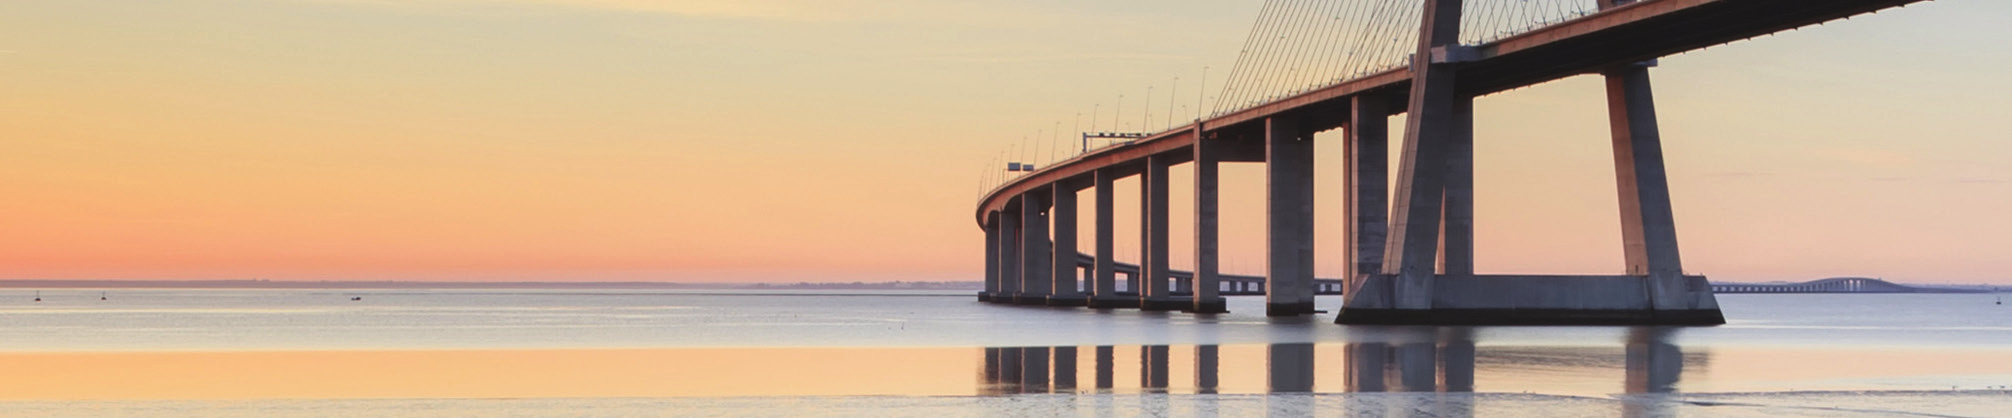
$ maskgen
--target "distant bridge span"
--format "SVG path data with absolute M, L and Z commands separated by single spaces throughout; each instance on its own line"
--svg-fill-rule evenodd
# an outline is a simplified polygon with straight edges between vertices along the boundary
M 1477 44 L 1461 44 L 1463 0 L 1422 0 L 1416 49 L 1400 66 L 1269 99 L 1181 127 L 1064 160 L 1004 183 L 978 200 L 975 218 L 987 236 L 987 287 L 979 299 L 993 302 L 1223 312 L 1222 283 L 1241 279 L 1219 273 L 1219 163 L 1265 163 L 1267 252 L 1264 288 L 1269 316 L 1315 313 L 1313 294 L 1323 287 L 1313 276 L 1313 133 L 1335 129 L 1345 130 L 1345 280 L 1339 281 L 1347 296 L 1336 322 L 1391 324 L 1718 324 L 1724 322 L 1707 279 L 1682 273 L 1649 75 L 1656 58 L 1926 0 L 1577 0 L 1596 3 L 1598 12 Z M 1609 276 L 1476 275 L 1473 270 L 1473 98 L 1581 74 L 1606 77 L 1627 271 Z M 1112 232 L 1114 180 L 1139 175 L 1141 187 L 1139 293 L 1118 294 Z M 1168 264 L 1168 168 L 1177 164 L 1193 164 L 1195 268 L 1190 280 L 1179 280 Z M 1077 254 L 1077 192 L 1094 189 L 1094 234 L 1085 285 L 1076 284 L 1078 263 L 1054 259 L 1049 254 Z M 1394 174 L 1384 161 L 1390 137 L 1386 117 L 1406 114 L 1401 163 Z
M 1977 289 L 1935 288 L 1908 286 L 1873 278 L 1851 277 L 1823 279 L 1797 283 L 1716 283 L 1712 285 L 1713 291 L 1720 294 L 1751 293 L 1777 294 L 1782 293 L 1985 293 L 1989 291 Z

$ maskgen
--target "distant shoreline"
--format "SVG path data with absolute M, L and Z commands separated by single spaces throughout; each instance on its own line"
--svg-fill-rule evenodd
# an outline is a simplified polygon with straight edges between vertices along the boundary
M 689 283 L 667 282 L 460 282 L 438 281 L 304 281 L 247 279 L 243 280 L 0 280 L 0 288 L 29 289 L 118 288 L 194 289 L 703 289 L 868 290 L 980 290 L 983 283 L 974 281 L 920 281 L 821 283 Z

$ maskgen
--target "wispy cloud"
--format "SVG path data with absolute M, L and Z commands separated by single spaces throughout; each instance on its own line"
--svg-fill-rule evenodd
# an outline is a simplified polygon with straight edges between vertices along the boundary
M 740 19 L 807 21 L 830 20 L 841 20 L 848 17 L 824 8 L 815 7 L 818 3 L 784 1 L 778 0 L 681 0 L 663 1 L 641 0 L 432 0 L 437 1 L 477 1 L 546 4 L 554 5 L 673 14 L 694 17 Z
M 524 5 L 566 7 L 595 10 L 607 10 L 665 14 L 701 18 L 786 21 L 820 21 L 849 20 L 859 17 L 850 10 L 858 10 L 857 3 L 785 0 L 288 0 L 333 3 L 360 4 L 390 7 L 425 8 L 488 5 Z
M 1850 164 L 1866 168 L 1881 169 L 1895 169 L 1911 167 L 1917 165 L 1918 159 L 1913 156 L 1888 150 L 1865 148 L 1831 147 L 1812 150 L 1816 154 L 1843 163 Z

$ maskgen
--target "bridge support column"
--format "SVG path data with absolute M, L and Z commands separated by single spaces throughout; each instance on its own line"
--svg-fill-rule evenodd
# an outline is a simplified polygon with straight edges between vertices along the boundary
M 1435 58 L 1434 50 L 1457 46 L 1462 5 L 1461 0 L 1426 0 L 1423 5 L 1419 44 L 1411 65 L 1412 79 L 1404 144 L 1380 273 L 1365 280 L 1358 294 L 1350 296 L 1337 318 L 1337 323 L 1381 323 L 1400 317 L 1419 316 L 1433 307 L 1443 216 L 1447 201 L 1447 180 L 1453 145 L 1463 133 L 1455 132 L 1472 125 L 1458 123 L 1460 95 L 1455 88 L 1456 62 L 1443 62 Z
M 1452 100 L 1451 121 L 1453 125 L 1448 135 L 1446 175 L 1440 231 L 1440 242 L 1438 274 L 1452 276 L 1474 276 L 1473 218 L 1474 214 L 1473 197 L 1473 98 L 1456 94 Z
M 991 301 L 993 296 L 999 294 L 1000 258 L 999 248 L 1000 222 L 998 212 L 988 212 L 985 229 L 985 277 L 984 290 L 978 294 L 978 301 Z
M 1293 120 L 1274 117 L 1266 120 L 1267 220 L 1267 316 L 1292 316 L 1314 313 L 1313 248 L 1313 160 L 1314 142 Z
M 1456 71 L 1453 63 L 1434 63 L 1430 58 L 1434 49 L 1456 45 L 1462 4 L 1457 0 L 1427 0 L 1421 27 L 1420 45 L 1412 64 L 1413 80 L 1407 118 L 1406 136 L 1384 260 L 1383 274 L 1393 276 L 1391 299 L 1378 308 L 1406 310 L 1431 308 L 1438 250 L 1439 229 L 1444 200 L 1448 148 L 1453 139 Z
M 1087 299 L 1078 291 L 1077 276 L 1080 254 L 1077 248 L 1077 219 L 1078 207 L 1076 195 L 1077 188 L 1068 182 L 1059 182 L 1051 187 L 1053 206 L 1050 213 L 1053 219 L 1053 244 L 1051 296 L 1047 302 L 1051 306 L 1084 306 Z
M 1023 202 L 1016 198 L 1009 201 L 1000 216 L 999 241 L 999 282 L 1000 289 L 990 298 L 994 303 L 1012 303 L 1016 301 L 1021 291 L 1021 273 L 1022 267 L 1020 239 L 1022 235 L 1020 225 L 1022 218 L 1021 209 Z
M 1344 146 L 1347 171 L 1345 175 L 1346 260 L 1350 260 L 1344 279 L 1343 293 L 1351 298 L 1357 294 L 1367 276 L 1382 273 L 1388 204 L 1388 109 L 1384 99 L 1370 95 L 1359 95 L 1353 98 Z
M 1606 74 L 1608 105 L 1612 133 L 1627 271 L 1629 275 L 1644 276 L 1652 308 L 1658 316 L 1691 318 L 1708 323 L 1723 323 L 1723 318 L 1708 283 L 1701 277 L 1693 279 L 1683 276 L 1671 203 L 1647 64 L 1635 64 L 1609 70 Z
M 1134 306 L 1132 301 L 1124 300 L 1118 296 L 1116 289 L 1116 265 L 1114 243 L 1115 212 L 1114 207 L 1114 183 L 1116 176 L 1111 168 L 1096 170 L 1094 179 L 1095 199 L 1095 246 L 1096 256 L 1091 287 L 1092 291 L 1089 306 L 1099 308 Z
M 1192 300 L 1188 309 L 1197 313 L 1227 313 L 1225 300 L 1220 297 L 1219 247 L 1219 170 L 1221 157 L 1215 148 L 1219 141 L 1206 138 L 1198 126 L 1194 131 L 1195 141 L 1193 148 L 1195 265 L 1190 283 Z
M 1052 247 L 1049 237 L 1049 227 L 1046 214 L 1049 204 L 1046 190 L 1039 190 L 1022 195 L 1021 216 L 1021 257 L 1023 261 L 1020 295 L 1015 302 L 1022 304 L 1046 305 L 1051 289 L 1050 279 L 1052 255 Z
M 1186 308 L 1185 304 L 1172 298 L 1169 265 L 1169 169 L 1173 160 L 1166 156 L 1156 155 L 1147 158 L 1145 171 L 1142 175 L 1142 206 L 1141 274 L 1139 291 L 1142 309 L 1157 310 L 1177 310 Z

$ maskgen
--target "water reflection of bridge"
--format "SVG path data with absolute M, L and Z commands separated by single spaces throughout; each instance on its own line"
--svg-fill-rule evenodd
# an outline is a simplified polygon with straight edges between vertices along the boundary
M 1192 382 L 1192 387 L 1174 387 L 1172 345 L 1138 345 L 1137 390 L 1144 394 L 1177 392 L 1186 388 L 1197 394 L 1252 392 L 1275 394 L 1316 394 L 1315 377 L 1325 367 L 1341 367 L 1340 393 L 1398 392 L 1452 394 L 1477 392 L 1477 358 L 1500 365 L 1504 358 L 1518 358 L 1510 362 L 1529 363 L 1532 356 L 1512 348 L 1477 349 L 1473 328 L 1451 327 L 1447 328 L 1406 328 L 1367 333 L 1359 341 L 1344 343 L 1339 350 L 1311 343 L 1276 343 L 1265 346 L 1263 388 L 1224 386 L 1221 345 L 1193 345 L 1191 367 L 1182 367 Z M 980 395 L 1121 393 L 1118 370 L 1120 346 L 1016 347 L 985 348 L 980 373 Z M 1631 328 L 1624 341 L 1623 378 L 1614 388 L 1626 394 L 1657 394 L 1674 392 L 1686 365 L 1686 356 L 1671 340 L 1674 328 Z M 1395 402 L 1367 402 L 1350 405 L 1347 414 L 1404 415 L 1429 410 L 1434 416 L 1474 416 L 1472 397 L 1427 397 Z M 1656 416 L 1655 403 L 1627 402 L 1624 411 L 1630 416 Z M 1598 362 L 1581 351 L 1557 356 L 1577 363 Z M 1515 392 L 1515 382 L 1497 382 L 1494 392 Z M 1332 353 L 1341 354 L 1339 365 L 1315 361 Z M 1310 399 L 1274 398 L 1283 403 Z M 1088 374 L 1078 361 L 1089 362 Z M 1705 361 L 1701 354 L 1691 361 Z
M 1879 279 L 1850 277 L 1852 278 L 1831 278 L 1798 283 L 1716 283 L 1712 284 L 1714 293 L 1767 293 L 1771 294 L 1784 293 L 1986 293 L 1990 291 L 1981 289 L 1936 288 L 1908 286 L 1885 281 Z

